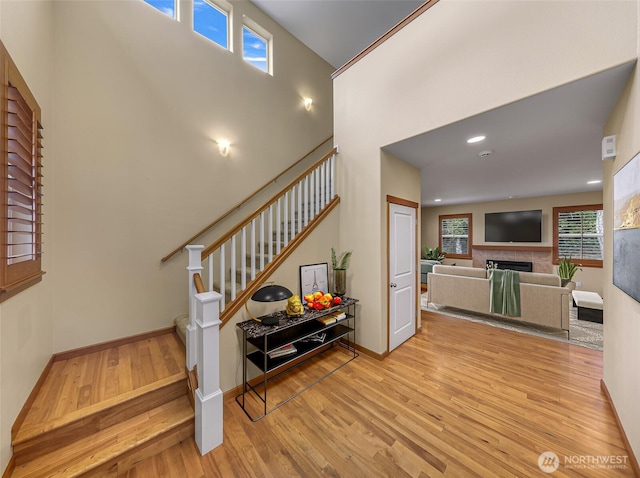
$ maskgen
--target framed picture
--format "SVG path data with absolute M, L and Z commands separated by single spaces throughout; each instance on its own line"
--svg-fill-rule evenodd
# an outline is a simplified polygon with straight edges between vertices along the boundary
M 328 273 L 328 263 L 320 263 L 318 264 L 304 265 L 300 267 L 300 297 L 303 298 L 306 294 L 318 291 L 329 292 Z
M 640 303 L 640 301 L 640 256 L 638 252 L 640 248 L 640 152 L 614 175 L 614 192 L 613 259 L 613 284 Z

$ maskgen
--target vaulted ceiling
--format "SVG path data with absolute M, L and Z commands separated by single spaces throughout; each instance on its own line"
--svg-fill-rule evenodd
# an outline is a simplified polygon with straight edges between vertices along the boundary
M 441 205 L 601 190 L 602 184 L 587 184 L 602 179 L 602 158 L 601 151 L 602 129 L 636 63 L 617 67 L 453 124 L 387 145 L 384 149 L 421 170 L 423 206 Z M 407 0 L 253 0 L 255 4 L 334 67 L 339 68 L 419 7 L 423 2 Z M 487 136 L 483 142 L 466 144 L 467 138 L 481 134 Z

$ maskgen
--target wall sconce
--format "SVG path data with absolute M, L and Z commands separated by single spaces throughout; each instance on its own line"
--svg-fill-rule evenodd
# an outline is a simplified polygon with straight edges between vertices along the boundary
M 219 152 L 223 157 L 227 157 L 229 155 L 230 151 L 230 147 L 231 145 L 229 141 L 225 140 L 219 140 L 218 142 L 217 140 L 219 151 Z
M 305 98 L 304 99 L 304 107 L 306 111 L 310 111 L 311 107 L 312 107 L 313 99 L 308 97 L 307 97 Z

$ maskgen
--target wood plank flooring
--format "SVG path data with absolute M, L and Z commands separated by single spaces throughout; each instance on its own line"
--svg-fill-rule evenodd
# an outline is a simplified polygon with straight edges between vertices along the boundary
M 165 381 L 170 382 L 173 377 L 184 375 L 185 359 L 184 347 L 174 332 L 151 338 L 54 362 L 25 419 L 13 437 L 15 442 L 19 442 L 58 425 L 66 420 L 82 419 L 83 414 L 110 402 L 117 402 L 120 398 L 142 389 L 156 386 L 157 382 Z
M 633 477 L 632 469 L 581 468 L 568 466 L 564 458 L 603 456 L 627 456 L 609 404 L 600 388 L 603 353 L 583 348 L 423 311 L 423 330 L 380 362 L 363 355 L 258 422 L 252 423 L 231 396 L 224 403 L 224 445 L 201 458 L 193 441 L 188 440 L 138 464 L 127 473 L 127 477 L 287 477 L 291 476 L 378 477 L 521 477 L 546 476 L 537 466 L 540 454 L 549 450 L 557 454 L 561 462 L 553 477 Z M 311 365 L 283 378 L 281 386 L 292 389 L 300 385 L 307 373 L 312 376 Z

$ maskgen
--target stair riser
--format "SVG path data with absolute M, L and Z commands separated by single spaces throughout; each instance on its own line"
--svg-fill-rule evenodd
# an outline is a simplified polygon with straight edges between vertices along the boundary
M 184 440 L 194 436 L 195 432 L 195 427 L 194 420 L 189 421 L 174 429 L 168 430 L 153 441 L 143 444 L 134 450 L 122 455 L 114 463 L 114 460 L 86 473 L 80 474 L 75 476 L 82 477 L 117 477 L 122 476 L 129 470 L 146 459 L 158 454 L 171 447 L 178 444 Z
M 187 389 L 186 377 L 185 379 L 155 390 L 127 401 L 119 403 L 105 410 L 101 410 L 90 416 L 83 417 L 82 419 L 53 430 L 44 432 L 22 443 L 14 444 L 14 458 L 17 466 L 30 461 L 37 457 L 67 445 L 122 421 L 171 401 L 185 394 Z

